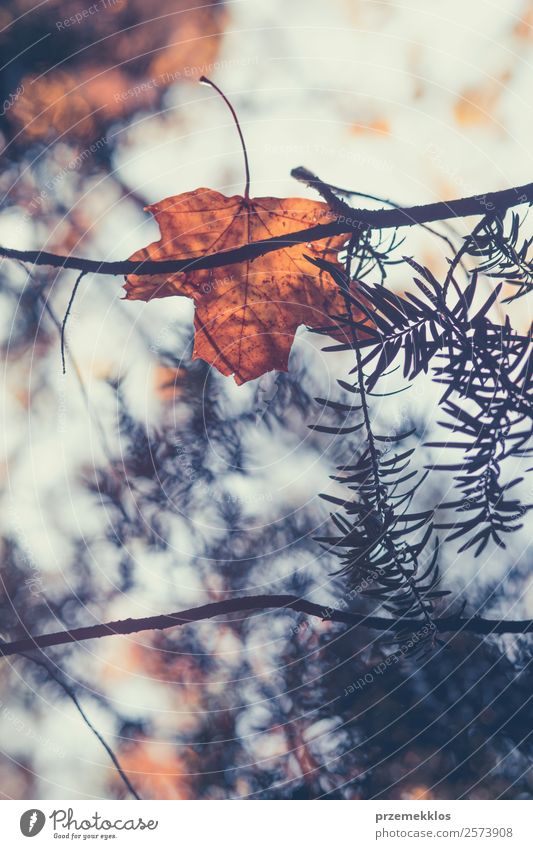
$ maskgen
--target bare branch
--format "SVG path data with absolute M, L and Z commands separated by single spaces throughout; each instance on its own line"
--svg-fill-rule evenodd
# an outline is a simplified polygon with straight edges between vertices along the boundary
M 195 258 L 155 261 L 134 262 L 129 260 L 110 262 L 58 255 L 43 251 L 23 251 L 0 246 L 0 257 L 57 268 L 73 269 L 87 273 L 113 275 L 142 274 L 146 275 L 215 268 L 254 259 L 265 254 L 291 245 L 316 241 L 340 234 L 347 234 L 368 227 L 378 229 L 396 228 L 479 215 L 502 215 L 510 208 L 525 203 L 533 203 L 533 182 L 525 185 L 486 194 L 410 207 L 374 210 L 350 208 L 350 214 L 340 215 L 332 212 L 332 221 L 279 237 L 261 240 L 233 249 Z
M 340 610 L 311 602 L 293 595 L 257 595 L 216 602 L 174 613 L 141 618 L 120 620 L 43 635 L 30 635 L 26 638 L 9 643 L 0 643 L 0 655 L 5 657 L 33 649 L 51 647 L 114 635 L 124 635 L 149 630 L 161 630 L 201 621 L 225 614 L 258 612 L 270 609 L 288 609 L 322 619 L 383 631 L 394 631 L 411 627 L 418 629 L 421 624 L 417 619 L 396 619 L 371 616 Z M 519 634 L 533 633 L 533 620 L 493 620 L 477 617 L 465 618 L 459 615 L 433 619 L 434 625 L 439 632 L 459 632 L 464 631 L 485 635 L 510 633 Z

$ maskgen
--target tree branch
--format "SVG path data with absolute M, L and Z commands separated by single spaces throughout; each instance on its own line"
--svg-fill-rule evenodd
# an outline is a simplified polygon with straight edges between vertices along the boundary
M 194 258 L 154 261 L 135 262 L 130 260 L 110 262 L 58 255 L 43 251 L 23 251 L 0 246 L 0 257 L 56 268 L 74 269 L 82 272 L 112 275 L 142 274 L 146 275 L 215 268 L 250 260 L 290 245 L 316 241 L 340 234 L 348 234 L 362 228 L 389 229 L 490 213 L 496 215 L 505 213 L 509 208 L 528 202 L 533 204 L 533 182 L 525 185 L 495 192 L 447 201 L 402 208 L 372 210 L 364 209 L 350 209 L 351 215 L 341 215 L 332 213 L 332 221 L 279 237 L 261 240 L 229 250 Z
M 159 615 L 143 618 L 120 620 L 43 635 L 30 635 L 26 638 L 8 643 L 0 643 L 0 655 L 5 657 L 33 649 L 56 646 L 113 635 L 124 635 L 149 630 L 162 630 L 208 619 L 224 614 L 256 612 L 272 609 L 292 610 L 325 620 L 360 626 L 382 631 L 393 631 L 407 628 L 420 629 L 421 621 L 413 619 L 395 619 L 364 615 L 319 605 L 293 595 L 258 595 L 216 602 L 170 614 Z M 435 619 L 434 624 L 438 632 L 468 632 L 485 635 L 511 633 L 518 634 L 533 633 L 533 620 L 492 620 L 476 617 L 449 616 Z

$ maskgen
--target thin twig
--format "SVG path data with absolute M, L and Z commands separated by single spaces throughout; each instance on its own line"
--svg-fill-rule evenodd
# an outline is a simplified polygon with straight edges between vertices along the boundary
M 54 670 L 47 662 L 25 654 L 21 652 L 20 654 L 27 660 L 37 665 L 46 670 L 47 674 L 60 686 L 73 703 L 87 726 L 95 736 L 108 754 L 125 786 L 130 794 L 137 800 L 141 800 L 140 794 L 138 794 L 113 751 L 101 734 L 92 723 L 82 707 L 73 689 L 64 681 L 60 678 Z
M 74 355 L 70 350 L 65 340 L 65 356 L 68 352 L 84 403 L 89 414 L 97 426 L 103 450 L 107 458 L 111 461 L 113 456 L 110 448 L 108 442 L 104 427 L 100 418 L 90 400 L 88 391 L 79 365 Z M 50 304 L 48 296 L 44 291 L 44 287 L 22 261 L 18 261 L 21 267 L 36 286 L 38 296 L 42 303 L 44 309 L 47 313 L 61 338 L 62 330 L 62 325 Z
M 87 272 L 81 271 L 77 278 L 72 291 L 61 326 L 61 351 L 62 373 L 66 375 L 65 356 L 65 333 L 67 321 L 71 311 L 72 306 L 82 279 Z

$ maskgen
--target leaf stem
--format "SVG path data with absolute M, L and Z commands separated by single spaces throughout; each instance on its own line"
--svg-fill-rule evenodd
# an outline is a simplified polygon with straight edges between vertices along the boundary
M 212 81 L 205 76 L 201 76 L 198 82 L 211 86 L 220 96 L 223 99 L 231 113 L 241 142 L 244 160 L 245 174 L 245 180 L 244 197 L 247 202 L 250 197 L 250 175 L 249 164 L 246 146 L 244 138 L 236 111 L 228 98 L 220 88 Z

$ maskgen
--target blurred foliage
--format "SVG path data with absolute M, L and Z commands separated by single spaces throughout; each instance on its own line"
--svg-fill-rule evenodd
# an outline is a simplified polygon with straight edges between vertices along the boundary
M 10 141 L 11 154 L 33 142 L 48 143 L 67 139 L 88 144 L 104 136 L 109 123 L 127 118 L 140 109 L 156 108 L 169 86 L 179 80 L 195 81 L 216 59 L 227 15 L 222 4 L 169 0 L 161 0 L 149 18 L 144 0 L 96 0 L 92 5 L 82 0 L 65 2 L 54 0 L 37 6 L 27 0 L 14 0 L 3 5 L 0 11 L 0 50 L 3 61 L 0 76 L 0 103 L 14 98 L 13 105 L 4 113 L 0 125 Z

